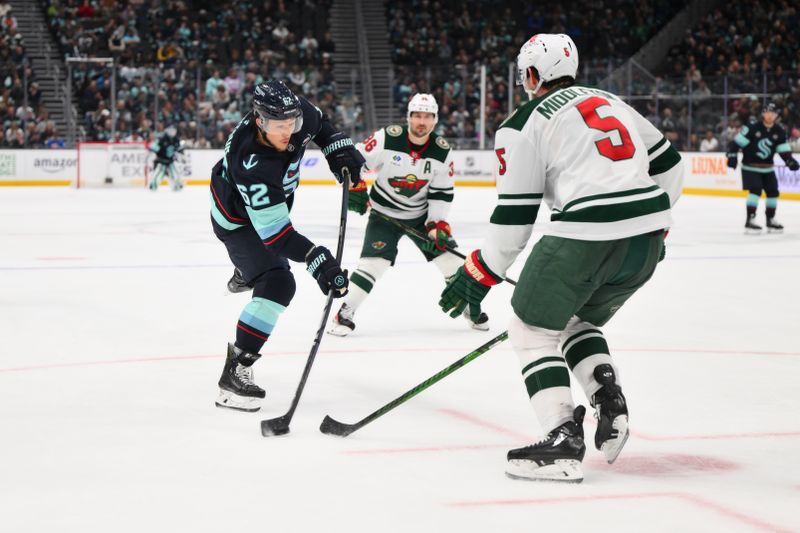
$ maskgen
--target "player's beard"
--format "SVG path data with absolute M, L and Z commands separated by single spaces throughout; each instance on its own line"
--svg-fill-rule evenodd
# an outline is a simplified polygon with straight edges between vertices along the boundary
M 412 141 L 415 139 L 423 139 L 430 135 L 433 132 L 434 126 L 427 128 L 423 125 L 417 126 L 419 127 L 409 129 L 410 136 L 412 137 Z M 418 142 L 414 144 L 419 144 Z

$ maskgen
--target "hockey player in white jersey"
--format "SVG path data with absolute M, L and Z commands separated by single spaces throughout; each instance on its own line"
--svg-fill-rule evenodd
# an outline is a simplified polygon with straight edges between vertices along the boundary
M 376 172 L 374 183 L 368 195 L 364 180 L 350 190 L 349 209 L 362 214 L 371 208 L 358 267 L 351 275 L 350 292 L 334 317 L 328 333 L 344 337 L 355 329 L 354 314 L 366 298 L 378 280 L 396 260 L 398 240 L 405 234 L 402 225 L 427 235 L 429 239 L 424 241 L 408 235 L 424 255 L 426 260 L 436 265 L 446 280 L 453 276 L 462 263 L 458 257 L 445 251 L 445 247 L 456 248 L 447 219 L 454 194 L 454 171 L 450 147 L 446 140 L 433 131 L 438 119 L 438 104 L 431 94 L 415 94 L 408 103 L 407 126 L 393 125 L 377 131 L 356 146 L 366 160 L 365 168 Z M 488 318 L 477 304 L 464 309 L 463 314 L 470 326 L 479 330 L 489 330 Z
M 498 283 L 527 243 L 542 200 L 551 208 L 550 224 L 541 229 L 544 234 L 527 259 L 510 302 L 514 312 L 508 335 L 520 361 L 524 380 L 533 408 L 547 437 L 533 445 L 509 451 L 507 474 L 514 478 L 579 482 L 583 479 L 582 462 L 586 450 L 582 423 L 586 408 L 573 404 L 569 373 L 570 369 L 597 413 L 595 445 L 612 464 L 628 438 L 628 407 L 620 386 L 619 372 L 600 329 L 636 290 L 649 280 L 664 251 L 664 236 L 671 223 L 670 209 L 680 194 L 683 174 L 680 155 L 654 126 L 613 94 L 575 84 L 579 54 L 571 38 L 562 34 L 537 34 L 522 46 L 517 60 L 520 79 L 531 100 L 518 108 L 499 128 L 495 141 L 498 204 L 491 217 L 489 233 L 481 249 L 473 251 L 442 294 L 440 305 L 456 317 L 466 305 L 480 303 L 490 287 Z

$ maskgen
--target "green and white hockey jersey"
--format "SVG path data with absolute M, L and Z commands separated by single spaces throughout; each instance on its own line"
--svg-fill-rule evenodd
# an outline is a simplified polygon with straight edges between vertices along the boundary
M 444 138 L 432 133 L 427 143 L 417 151 L 413 149 L 408 139 L 407 126 L 392 125 L 377 131 L 356 146 L 366 160 L 366 168 L 375 172 L 373 184 L 369 195 L 372 209 L 391 217 L 406 220 L 417 218 L 427 213 L 426 221 L 446 220 L 454 195 L 454 172 L 450 146 Z
M 589 87 L 575 85 L 551 91 L 522 105 L 502 123 L 495 140 L 495 150 L 498 160 L 495 176 L 499 202 L 491 217 L 490 232 L 481 253 L 488 266 L 502 276 L 529 240 L 541 201 L 551 208 L 551 221 L 543 230 L 543 234 L 572 239 L 593 241 L 614 240 L 667 228 L 672 224 L 670 211 L 681 192 L 683 172 L 680 155 L 651 123 L 613 94 Z

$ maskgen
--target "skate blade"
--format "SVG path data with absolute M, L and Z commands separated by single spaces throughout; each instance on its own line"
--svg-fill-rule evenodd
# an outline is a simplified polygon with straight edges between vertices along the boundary
M 326 332 L 328 334 L 341 337 L 345 337 L 349 335 L 353 330 L 345 326 L 338 324 L 333 324 Z
M 506 471 L 506 476 L 516 480 L 573 483 L 578 483 L 582 482 L 584 477 L 582 470 L 581 461 L 570 459 L 562 459 L 560 460 L 555 460 L 553 464 L 539 466 L 535 461 L 519 460 L 512 460 L 508 462 L 508 467 Z
M 215 402 L 216 407 L 232 409 L 245 412 L 256 412 L 260 410 L 262 398 L 240 396 L 224 389 L 220 389 L 218 398 Z
M 774 233 L 779 234 L 784 232 L 784 230 L 782 229 L 768 229 L 767 232 L 770 233 Z
M 601 445 L 600 450 L 605 456 L 608 463 L 612 464 L 617 458 L 625 444 L 629 436 L 628 415 L 620 415 L 613 421 L 612 426 L 617 432 L 617 437 L 606 441 Z
M 745 235 L 760 235 L 762 231 L 763 230 L 759 230 L 746 228 L 745 231 Z

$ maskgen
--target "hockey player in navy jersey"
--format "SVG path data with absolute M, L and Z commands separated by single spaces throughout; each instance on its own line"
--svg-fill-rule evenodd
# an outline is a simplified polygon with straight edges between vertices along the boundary
M 743 153 L 742 168 L 743 189 L 749 191 L 746 201 L 747 216 L 745 226 L 745 233 L 756 234 L 761 233 L 762 227 L 756 223 L 756 211 L 762 191 L 766 192 L 766 224 L 768 232 L 783 232 L 783 226 L 775 218 L 779 194 L 778 183 L 774 170 L 774 156 L 776 152 L 784 161 L 787 168 L 794 171 L 800 169 L 800 164 L 792 157 L 785 130 L 777 124 L 778 108 L 776 104 L 770 103 L 763 108 L 762 122 L 753 122 L 743 127 L 739 133 L 730 144 L 727 155 L 729 167 L 735 169 L 738 162 L 738 152 L 741 148 Z
M 178 191 L 182 189 L 184 185 L 177 171 L 175 162 L 184 150 L 182 143 L 178 137 L 176 127 L 171 125 L 165 129 L 163 134 L 148 149 L 155 155 L 155 159 L 153 163 L 153 174 L 150 180 L 149 185 L 150 190 L 157 191 L 160 182 L 166 175 L 171 185 L 173 191 Z
M 256 412 L 266 391 L 254 384 L 252 366 L 260 357 L 260 350 L 272 332 L 280 315 L 290 303 L 295 293 L 295 282 L 287 260 L 304 263 L 324 294 L 331 292 L 337 299 L 348 293 L 348 278 L 338 261 L 326 247 L 316 245 L 293 226 L 290 213 L 299 179 L 299 166 L 307 144 L 312 140 L 320 146 L 331 170 L 341 184 L 346 167 L 353 181 L 358 182 L 364 159 L 355 148 L 351 139 L 335 129 L 316 106 L 292 93 L 283 82 L 274 80 L 255 86 L 252 111 L 244 117 L 228 137 L 222 158 L 213 168 L 211 182 L 211 214 L 214 233 L 225 245 L 236 270 L 228 285 L 231 290 L 253 289 L 252 299 L 243 309 L 238 320 L 235 342 L 228 345 L 227 357 L 219 384 L 220 390 L 216 406 Z

